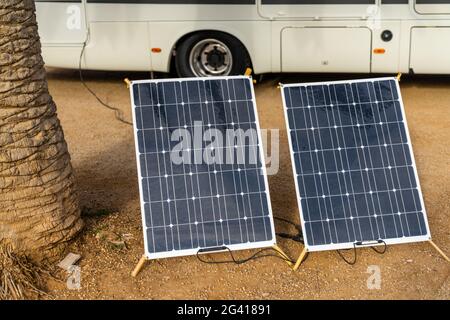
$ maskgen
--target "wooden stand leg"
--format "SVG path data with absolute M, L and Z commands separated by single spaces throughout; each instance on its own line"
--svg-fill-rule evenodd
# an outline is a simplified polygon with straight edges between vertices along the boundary
M 284 258 L 288 265 L 292 267 L 293 263 L 292 264 L 291 260 L 284 251 L 275 244 L 273 247 L 274 250 L 277 251 L 280 255 L 281 256 Z
M 132 277 L 136 277 L 143 267 L 147 259 L 145 255 L 143 255 L 136 266 L 134 270 L 132 271 L 131 275 Z
M 305 248 L 304 248 L 295 264 L 293 268 L 294 271 L 296 271 L 299 267 L 304 259 L 307 253 L 307 249 Z
M 450 262 L 449 258 L 448 257 L 432 240 L 429 240 L 430 243 L 443 258 L 448 262 Z

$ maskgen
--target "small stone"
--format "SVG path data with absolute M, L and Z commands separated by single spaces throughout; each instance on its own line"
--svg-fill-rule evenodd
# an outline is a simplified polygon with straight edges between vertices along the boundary
M 121 240 L 116 240 L 118 241 L 108 241 L 110 244 L 117 248 L 121 249 L 126 248 L 126 246 L 125 241 Z
M 262 294 L 263 297 L 267 297 L 271 294 L 266 292 L 265 292 L 263 293 Z
M 412 263 L 414 261 L 411 259 L 406 260 L 407 263 Z
M 127 234 L 122 234 L 122 238 L 126 241 L 128 241 L 132 239 L 134 239 L 134 238 L 133 234 L 129 233 L 125 233 Z
M 113 232 L 107 231 L 102 231 L 104 230 L 97 232 L 96 236 L 95 234 L 96 239 L 103 240 L 105 240 L 109 242 L 118 240 L 119 238 L 119 236 Z

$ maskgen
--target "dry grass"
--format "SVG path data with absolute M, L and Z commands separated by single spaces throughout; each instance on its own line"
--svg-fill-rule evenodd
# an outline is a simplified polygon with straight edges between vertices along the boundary
M 42 275 L 49 274 L 43 266 L 38 266 L 29 260 L 26 256 L 15 254 L 10 246 L 0 246 L 0 300 L 16 300 L 37 298 L 43 295 L 48 295 L 43 290 L 45 282 Z

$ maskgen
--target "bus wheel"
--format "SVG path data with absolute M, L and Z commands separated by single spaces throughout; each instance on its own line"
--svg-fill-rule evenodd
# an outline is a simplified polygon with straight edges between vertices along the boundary
M 177 72 L 180 77 L 199 77 L 220 76 L 237 75 L 245 73 L 246 68 L 250 66 L 250 59 L 246 50 L 238 40 L 231 36 L 226 34 L 213 32 L 196 33 L 186 39 L 178 46 L 175 59 Z

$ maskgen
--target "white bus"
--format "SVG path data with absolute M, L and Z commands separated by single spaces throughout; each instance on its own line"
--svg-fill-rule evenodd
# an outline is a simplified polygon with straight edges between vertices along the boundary
M 170 72 L 174 67 L 180 76 L 206 76 L 242 74 L 249 65 L 256 74 L 276 72 L 306 72 L 405 73 L 450 74 L 450 0 L 228 0 L 35 0 L 44 60 L 48 66 L 67 68 L 78 68 L 81 50 L 85 47 L 81 61 L 82 69 Z

